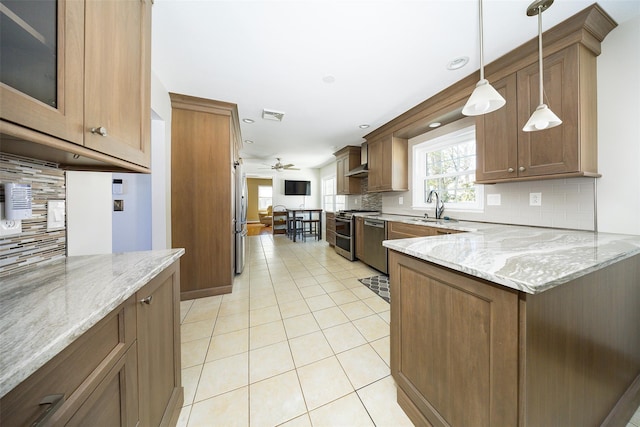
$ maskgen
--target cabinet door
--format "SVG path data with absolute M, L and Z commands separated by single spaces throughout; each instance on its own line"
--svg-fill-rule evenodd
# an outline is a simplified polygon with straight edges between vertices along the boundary
M 138 306 L 137 314 L 139 361 L 140 414 L 141 426 L 157 426 L 164 422 L 163 417 L 167 408 L 181 407 L 183 399 L 180 374 L 179 283 L 179 265 L 177 261 L 173 266 L 168 268 L 137 292 Z M 171 413 L 171 409 L 166 412 Z
M 393 136 L 389 136 L 382 139 L 380 145 L 381 156 L 380 161 L 381 168 L 380 183 L 379 190 L 392 190 L 393 186 L 393 164 L 394 160 L 393 145 Z
M 3 11 L 0 15 L 0 26 L 2 30 L 0 80 L 0 115 L 2 119 L 77 144 L 83 144 L 83 47 L 84 1 L 62 0 L 42 2 L 2 1 Z
M 347 162 L 347 156 L 342 156 L 336 159 L 336 174 L 337 190 L 337 194 L 341 195 L 348 194 L 348 187 L 345 191 L 345 185 L 346 177 L 344 176 L 345 172 L 345 165 Z
M 536 176 L 579 171 L 578 109 L 580 105 L 579 92 L 578 46 L 574 45 L 570 47 L 544 58 L 544 99 L 549 108 L 564 122 L 557 127 L 533 132 L 523 132 L 522 128 L 539 103 L 539 79 L 538 64 L 533 64 L 517 73 L 518 96 L 518 176 Z
M 378 191 L 382 185 L 383 164 L 382 163 L 383 152 L 382 141 L 381 139 L 368 143 L 368 187 L 369 191 Z
M 518 426 L 518 292 L 468 277 L 390 250 L 391 312 L 391 372 L 398 385 L 398 401 L 416 425 L 485 426 Z
M 326 240 L 330 246 L 335 246 L 335 213 L 326 212 Z
M 494 88 L 506 99 L 506 106 L 493 112 L 477 117 L 476 122 L 476 181 L 480 181 L 513 178 L 517 176 L 518 161 L 517 144 L 518 135 L 517 98 L 517 84 L 516 75 L 512 74 L 493 83 Z
M 139 418 L 138 413 L 138 388 L 136 346 L 133 345 L 108 374 L 69 421 L 66 425 L 70 427 L 77 426 L 125 426 L 134 427 L 138 425 Z
M 93 1 L 86 1 L 85 44 L 85 145 L 100 152 L 147 167 L 150 165 L 150 24 L 151 4 L 150 0 Z M 102 127 L 106 130 L 106 135 L 91 132 L 91 129 Z

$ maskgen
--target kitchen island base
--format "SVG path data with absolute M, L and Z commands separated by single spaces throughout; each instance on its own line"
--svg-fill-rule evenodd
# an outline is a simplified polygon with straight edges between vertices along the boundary
M 636 333 L 640 320 L 639 300 L 640 255 L 636 255 L 537 294 L 529 294 L 390 250 L 391 308 L 391 371 L 398 385 L 398 402 L 415 425 L 436 426 L 486 426 L 507 425 L 530 426 L 572 426 L 625 425 L 640 403 L 640 334 Z

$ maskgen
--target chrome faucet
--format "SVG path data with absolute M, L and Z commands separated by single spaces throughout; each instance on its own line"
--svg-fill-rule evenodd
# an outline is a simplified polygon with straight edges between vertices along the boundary
M 442 218 L 442 214 L 445 208 L 444 206 L 444 202 L 440 200 L 439 194 L 435 190 L 431 190 L 428 195 L 426 202 L 428 203 L 432 203 L 432 196 L 435 194 L 436 199 L 435 204 L 435 213 L 436 219 L 440 219 Z

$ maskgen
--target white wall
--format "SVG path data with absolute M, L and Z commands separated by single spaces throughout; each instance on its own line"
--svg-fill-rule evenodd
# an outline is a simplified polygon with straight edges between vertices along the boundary
M 67 255 L 69 256 L 112 253 L 112 220 L 111 216 L 112 206 L 111 188 L 112 182 L 111 173 L 93 172 L 84 172 L 66 171 L 67 209 Z
M 310 209 L 317 209 L 321 208 L 321 188 L 320 169 L 315 169 L 309 168 L 296 171 L 285 171 L 274 173 L 267 172 L 259 170 L 257 166 L 247 164 L 245 167 L 245 172 L 249 178 L 272 178 L 273 206 L 282 205 L 288 208 L 298 208 L 303 206 Z M 311 196 L 284 196 L 284 180 L 303 180 L 311 182 Z
M 112 249 L 114 253 L 149 250 L 152 250 L 152 232 L 151 175 L 147 174 L 123 173 L 114 173 L 111 178 L 123 180 L 123 194 L 112 194 L 112 200 L 123 200 L 124 211 L 112 211 Z
M 602 53 L 598 58 L 598 122 L 599 172 L 603 175 L 598 181 L 597 197 L 598 201 L 598 217 L 599 231 L 640 235 L 640 37 L 640 16 L 620 24 L 609 34 L 602 44 Z

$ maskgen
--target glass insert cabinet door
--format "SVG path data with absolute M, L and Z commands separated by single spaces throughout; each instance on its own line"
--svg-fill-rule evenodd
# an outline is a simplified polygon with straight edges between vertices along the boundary
M 84 2 L 75 0 L 0 0 L 0 116 L 3 121 L 82 145 L 83 131 L 82 121 L 83 103 Z
M 0 52 L 0 79 L 2 83 L 15 89 L 45 104 L 55 108 L 57 104 L 57 2 L 53 0 L 40 0 L 36 1 L 22 0 L 1 0 L 0 5 L 0 39 L 2 43 L 2 48 Z

